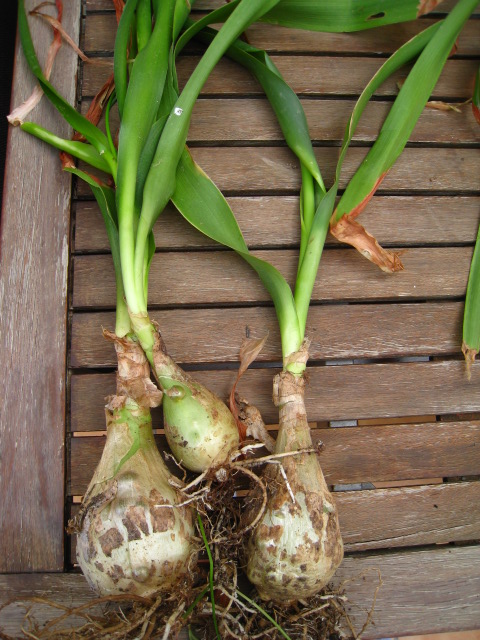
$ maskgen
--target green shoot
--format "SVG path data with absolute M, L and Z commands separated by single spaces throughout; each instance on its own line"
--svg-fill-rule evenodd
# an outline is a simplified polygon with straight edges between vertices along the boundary
M 210 597 L 212 609 L 212 616 L 215 632 L 218 640 L 222 640 L 219 631 L 215 608 L 214 585 L 214 566 L 213 559 L 209 544 L 206 535 L 201 516 L 198 512 L 197 515 L 197 519 L 200 532 L 202 539 L 209 561 L 209 583 Z

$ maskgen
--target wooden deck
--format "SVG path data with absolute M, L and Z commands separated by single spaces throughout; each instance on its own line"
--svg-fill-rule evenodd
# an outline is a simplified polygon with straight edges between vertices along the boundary
M 462 313 L 469 265 L 480 219 L 480 131 L 467 104 L 458 113 L 425 109 L 407 148 L 362 216 L 362 223 L 386 246 L 402 249 L 405 271 L 388 277 L 352 251 L 329 238 L 314 291 L 307 332 L 312 341 L 306 404 L 316 439 L 326 444 L 321 460 L 329 484 L 335 487 L 347 556 L 335 579 L 345 584 L 355 625 L 361 628 L 381 574 L 374 619 L 365 636 L 373 638 L 480 628 L 480 364 L 475 365 L 468 383 L 460 350 Z M 103 444 L 103 398 L 114 390 L 114 350 L 101 336 L 101 326 L 113 328 L 115 299 L 113 269 L 99 212 L 87 189 L 61 174 L 57 154 L 19 131 L 11 131 L 2 223 L 0 289 L 2 304 L 0 335 L 4 377 L 0 421 L 0 600 L 43 593 L 67 604 L 82 603 L 92 595 L 75 567 L 72 544 L 64 534 L 65 521 L 78 504 L 100 456 Z M 151 307 L 172 356 L 225 399 L 234 379 L 239 346 L 245 336 L 271 335 L 255 367 L 242 379 L 240 391 L 259 407 L 272 430 L 277 416 L 271 401 L 271 378 L 281 359 L 274 309 L 257 278 L 239 258 L 215 246 L 186 225 L 172 208 L 159 220 L 150 286 Z M 299 171 L 257 83 L 233 63 L 223 60 L 208 82 L 195 110 L 189 140 L 194 157 L 230 199 L 249 246 L 293 280 L 297 245 Z M 416 22 L 357 34 L 317 34 L 256 25 L 247 31 L 250 42 L 267 49 L 287 80 L 302 97 L 324 182 L 331 184 L 343 131 L 356 97 L 389 52 L 440 16 L 440 12 Z M 53 82 L 73 102 L 75 94 L 83 112 L 111 70 L 115 19 L 110 0 L 69 0 L 65 5 L 65 25 L 97 64 L 80 66 L 77 87 L 75 54 L 62 48 Z M 458 52 L 448 61 L 434 98 L 460 104 L 472 94 L 474 74 L 480 62 L 480 6 L 460 37 Z M 366 153 L 395 94 L 400 72 L 383 86 L 365 112 L 344 166 L 342 188 Z M 28 96 L 33 83 L 18 52 L 13 104 Z M 31 118 L 67 135 L 68 130 L 44 101 Z M 17 633 L 25 610 L 17 606 L 0 612 L 0 629 Z M 35 44 L 44 50 L 51 36 L 44 25 L 32 20 Z M 193 68 L 199 54 L 193 47 L 180 61 L 180 80 Z M 215 0 L 197 0 L 197 11 L 213 5 Z M 161 413 L 154 413 L 155 426 L 161 430 Z

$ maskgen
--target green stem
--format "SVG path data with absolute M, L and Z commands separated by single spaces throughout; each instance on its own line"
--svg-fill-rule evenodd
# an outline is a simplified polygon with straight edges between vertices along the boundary
M 301 237 L 299 259 L 299 265 L 302 261 L 305 253 L 307 242 L 315 212 L 315 198 L 313 178 L 312 174 L 307 169 L 302 163 L 301 165 L 302 186 L 300 196 L 301 218 Z
M 210 596 L 212 608 L 212 615 L 214 627 L 216 634 L 218 640 L 222 640 L 219 632 L 218 625 L 215 608 L 214 585 L 214 568 L 213 559 L 206 535 L 201 517 L 199 513 L 197 513 L 197 517 L 199 528 L 201 535 L 209 561 L 209 580 Z
M 268 621 L 272 623 L 282 636 L 287 640 L 291 640 L 290 636 L 285 632 L 282 628 L 264 609 L 253 600 L 243 593 L 237 589 L 236 592 L 239 596 L 260 612 Z

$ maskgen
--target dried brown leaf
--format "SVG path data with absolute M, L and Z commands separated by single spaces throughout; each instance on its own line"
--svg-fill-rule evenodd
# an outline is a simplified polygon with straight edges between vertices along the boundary
M 122 0 L 113 0 L 116 16 L 117 24 L 119 23 L 125 4 L 126 3 Z
M 440 101 L 430 101 L 425 104 L 426 108 L 447 112 L 452 111 L 459 113 L 461 113 L 461 111 L 456 105 L 450 104 Z
M 37 85 L 28 99 L 10 113 L 7 117 L 9 123 L 15 126 L 21 125 L 27 116 L 40 101 L 43 95 L 43 91 L 39 85 Z M 44 75 L 47 80 L 50 78 L 55 58 L 60 48 L 62 43 L 61 35 L 58 29 L 54 28 L 54 34 L 52 42 L 49 47 L 45 64 Z M 63 5 L 62 0 L 56 0 L 56 3 L 48 2 L 42 2 L 34 11 L 44 6 L 49 5 L 56 6 L 57 12 L 57 22 L 60 24 L 63 16 Z
M 242 421 L 239 412 L 239 407 L 237 404 L 235 395 L 238 382 L 249 366 L 258 356 L 262 349 L 268 337 L 268 333 L 263 338 L 259 339 L 248 338 L 244 340 L 240 349 L 239 357 L 240 359 L 240 364 L 236 379 L 232 387 L 230 394 L 229 403 L 230 409 L 236 421 L 241 440 L 244 440 L 247 434 L 247 427 Z
M 344 215 L 331 230 L 332 235 L 342 242 L 349 244 L 354 247 L 366 258 L 378 266 L 385 272 L 390 273 L 400 271 L 404 269 L 403 265 L 399 257 L 399 253 L 389 251 L 381 247 L 378 242 L 372 235 L 367 232 L 363 226 L 351 218 L 351 215 Z
M 417 7 L 417 17 L 424 15 L 432 11 L 440 4 L 442 0 L 420 0 L 420 1 Z
M 41 12 L 36 8 L 30 11 L 30 15 L 33 15 L 39 17 L 49 23 L 61 36 L 77 54 L 81 59 L 85 62 L 93 63 L 93 61 L 84 54 L 76 44 L 65 30 L 62 25 L 59 19 L 54 18 L 48 14 Z

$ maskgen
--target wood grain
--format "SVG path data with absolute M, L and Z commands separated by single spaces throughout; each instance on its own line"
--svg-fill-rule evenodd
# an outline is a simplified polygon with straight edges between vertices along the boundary
M 385 60 L 377 57 L 354 57 L 299 55 L 273 55 L 272 59 L 288 83 L 296 93 L 310 97 L 319 96 L 358 96 Z M 263 95 L 263 89 L 248 72 L 237 64 L 227 59 L 222 59 L 211 73 L 202 91 L 202 96 L 214 96 L 237 95 L 242 96 Z M 476 68 L 476 61 L 467 59 L 448 60 L 432 94 L 436 98 L 464 100 L 472 94 Z M 83 64 L 83 74 L 82 93 L 84 97 L 94 96 L 113 69 L 113 59 L 109 57 L 97 57 L 94 64 Z M 398 92 L 397 82 L 406 76 L 409 67 L 405 67 L 391 76 L 376 92 L 376 96 L 396 96 Z M 180 57 L 178 64 L 178 76 L 180 87 L 184 85 L 200 58 L 192 54 Z
M 442 196 L 375 196 L 362 214 L 362 222 L 382 245 L 406 246 L 410 245 L 471 244 L 475 241 L 480 220 L 480 197 Z M 299 205 L 297 196 L 228 197 L 229 203 L 239 223 L 248 246 L 252 248 L 297 247 L 300 240 Z M 156 245 L 158 249 L 168 249 L 212 247 L 215 243 L 189 225 L 173 207 L 169 206 L 154 229 Z M 74 245 L 76 252 L 104 252 L 109 250 L 108 238 L 98 206 L 95 201 L 78 201 L 75 205 L 75 222 Z M 327 235 L 327 246 L 339 245 L 332 236 Z
M 356 420 L 368 418 L 390 418 L 475 412 L 480 410 L 480 400 L 475 390 L 480 382 L 480 367 L 474 367 L 471 382 L 467 381 L 464 362 L 459 361 L 402 362 L 379 364 L 349 364 L 348 359 L 344 365 L 308 367 L 309 381 L 306 391 L 306 403 L 309 419 L 313 422 L 339 420 Z M 72 377 L 72 430 L 104 430 L 103 397 L 113 392 L 114 374 L 85 374 Z M 277 369 L 252 369 L 240 382 L 239 393 L 259 408 L 267 424 L 275 424 L 279 417 L 271 402 L 272 380 Z M 227 399 L 235 377 L 235 370 L 203 370 L 195 371 L 194 375 L 222 398 Z
M 321 441 L 325 446 L 319 457 L 327 481 L 331 486 L 365 482 L 381 482 L 440 477 L 472 476 L 480 474 L 480 462 L 477 452 L 480 441 L 480 422 L 457 422 L 453 423 L 432 423 L 361 427 L 334 427 L 312 430 L 315 442 Z M 71 473 L 68 491 L 70 496 L 83 495 L 101 455 L 105 441 L 104 437 L 85 435 L 81 437 L 72 437 L 70 441 L 71 453 Z M 167 448 L 165 437 L 161 435 L 156 438 L 161 449 Z
M 374 626 L 369 627 L 364 637 L 373 638 L 398 637 L 401 633 L 410 634 L 473 629 L 477 627 L 480 614 L 479 594 L 480 590 L 480 547 L 475 546 L 440 548 L 414 551 L 398 551 L 391 553 L 363 554 L 345 558 L 335 577 L 335 585 L 342 585 L 348 598 L 347 609 L 357 632 L 362 629 L 381 575 L 382 583 L 375 605 Z M 92 599 L 92 594 L 83 576 L 76 574 L 53 575 L 39 574 L 31 576 L 20 575 L 0 576 L 0 597 L 2 602 L 31 595 L 47 596 L 68 606 L 82 605 Z M 25 615 L 24 606 L 14 605 L 0 612 L 0 623 L 6 633 L 18 634 Z M 41 625 L 53 617 L 52 611 L 38 608 L 35 617 Z
M 200 147 L 191 149 L 194 159 L 226 195 L 261 195 L 281 193 L 285 195 L 297 194 L 300 188 L 300 173 L 296 159 L 289 149 L 280 147 L 248 147 Z M 451 194 L 452 190 L 462 196 L 480 193 L 480 176 L 478 170 L 480 150 L 475 148 L 406 148 L 382 183 L 380 193 L 395 192 L 411 193 L 428 192 L 422 195 Z M 316 147 L 315 151 L 325 183 L 329 186 L 333 182 L 339 150 L 331 147 Z M 364 148 L 349 148 L 343 167 L 339 188 L 344 189 L 369 150 Z M 88 186 L 82 181 L 78 181 L 77 195 L 91 197 Z
M 315 306 L 310 309 L 306 333 L 313 340 L 310 355 L 311 361 L 356 358 L 382 358 L 460 354 L 463 303 L 435 303 L 380 305 L 342 305 Z M 252 337 L 260 337 L 268 333 L 267 342 L 256 362 L 281 361 L 280 337 L 274 309 L 253 307 L 239 309 L 200 309 L 157 311 L 152 313 L 152 317 L 159 325 L 166 344 L 179 361 L 191 363 L 224 362 L 237 362 L 240 345 L 247 334 Z M 100 367 L 115 367 L 116 359 L 113 345 L 102 338 L 101 327 L 114 327 L 114 313 L 96 313 L 74 314 L 72 322 L 70 367 L 75 368 Z M 184 340 L 187 335 L 193 336 L 189 341 Z
M 0 572 L 62 571 L 64 562 L 63 552 L 64 452 L 67 277 L 70 199 L 70 176 L 61 172 L 57 153 L 18 130 L 9 130 L 2 219 L 0 287 L 0 349 L 3 378 L 0 420 L 0 501 L 3 507 L 0 522 Z M 74 101 L 77 63 L 76 54 L 65 46 L 58 55 L 53 82 L 68 101 Z M 35 82 L 17 45 L 12 104 L 17 105 L 30 95 Z M 72 132 L 43 99 L 32 115 L 34 120 L 66 137 Z M 33 38 L 42 61 L 51 40 L 51 29 L 38 20 L 31 20 Z M 75 0 L 65 5 L 64 26 L 73 38 L 78 39 L 81 1 Z M 37 4 L 29 0 L 27 10 Z
M 364 491 L 349 491 L 336 493 L 335 497 L 339 508 L 340 524 L 346 550 L 350 552 L 358 551 L 429 544 L 443 544 L 456 541 L 470 541 L 478 539 L 480 535 L 480 481 L 470 483 L 456 483 L 396 489 L 383 489 Z
M 239 142 L 257 143 L 262 142 L 284 142 L 284 136 L 273 114 L 268 101 L 264 99 L 244 99 L 240 106 L 237 99 L 198 100 L 194 108 L 189 134 L 189 142 L 197 144 L 218 143 L 225 144 Z M 424 110 L 410 137 L 410 142 L 425 144 L 430 143 L 455 145 L 480 143 L 480 132 L 470 105 L 463 105 L 461 112 L 453 111 L 442 111 L 428 108 Z M 321 144 L 327 142 L 341 143 L 347 123 L 355 105 L 353 100 L 309 100 L 301 100 L 307 120 L 310 124 L 310 135 L 313 142 Z M 391 102 L 371 102 L 365 110 L 353 139 L 357 143 L 374 142 L 391 107 Z M 118 117 L 111 117 L 112 130 L 117 130 L 119 125 Z M 82 114 L 87 112 L 90 101 L 83 101 L 82 106 Z
M 324 33 L 292 29 L 271 25 L 256 23 L 246 30 L 248 41 L 254 46 L 273 52 L 296 52 L 321 54 L 326 53 L 352 53 L 356 55 L 360 53 L 382 55 L 390 54 L 415 35 L 437 20 L 430 18 L 419 21 L 408 22 L 380 27 L 372 31 L 364 31 L 353 33 Z M 112 52 L 116 30 L 116 22 L 115 15 L 111 13 L 103 14 L 87 14 L 85 25 L 84 46 L 86 53 Z M 476 20 L 470 20 L 464 27 L 459 37 L 457 55 L 478 55 L 480 51 L 479 35 L 480 26 Z
M 351 249 L 330 249 L 324 253 L 312 297 L 312 302 L 394 300 L 400 301 L 460 297 L 465 294 L 472 252 L 471 247 L 441 247 L 437 248 L 412 248 L 401 255 L 405 270 L 392 275 L 386 275 Z M 239 256 L 227 251 L 193 252 L 157 253 L 153 258 L 149 281 L 149 305 L 169 306 L 216 304 L 214 306 L 252 304 L 271 301 L 256 274 Z M 72 305 L 77 308 L 115 308 L 115 283 L 111 255 L 75 256 L 74 267 L 75 287 Z M 253 252 L 259 257 L 269 262 L 282 272 L 289 283 L 294 283 L 297 255 L 294 250 L 266 251 Z

